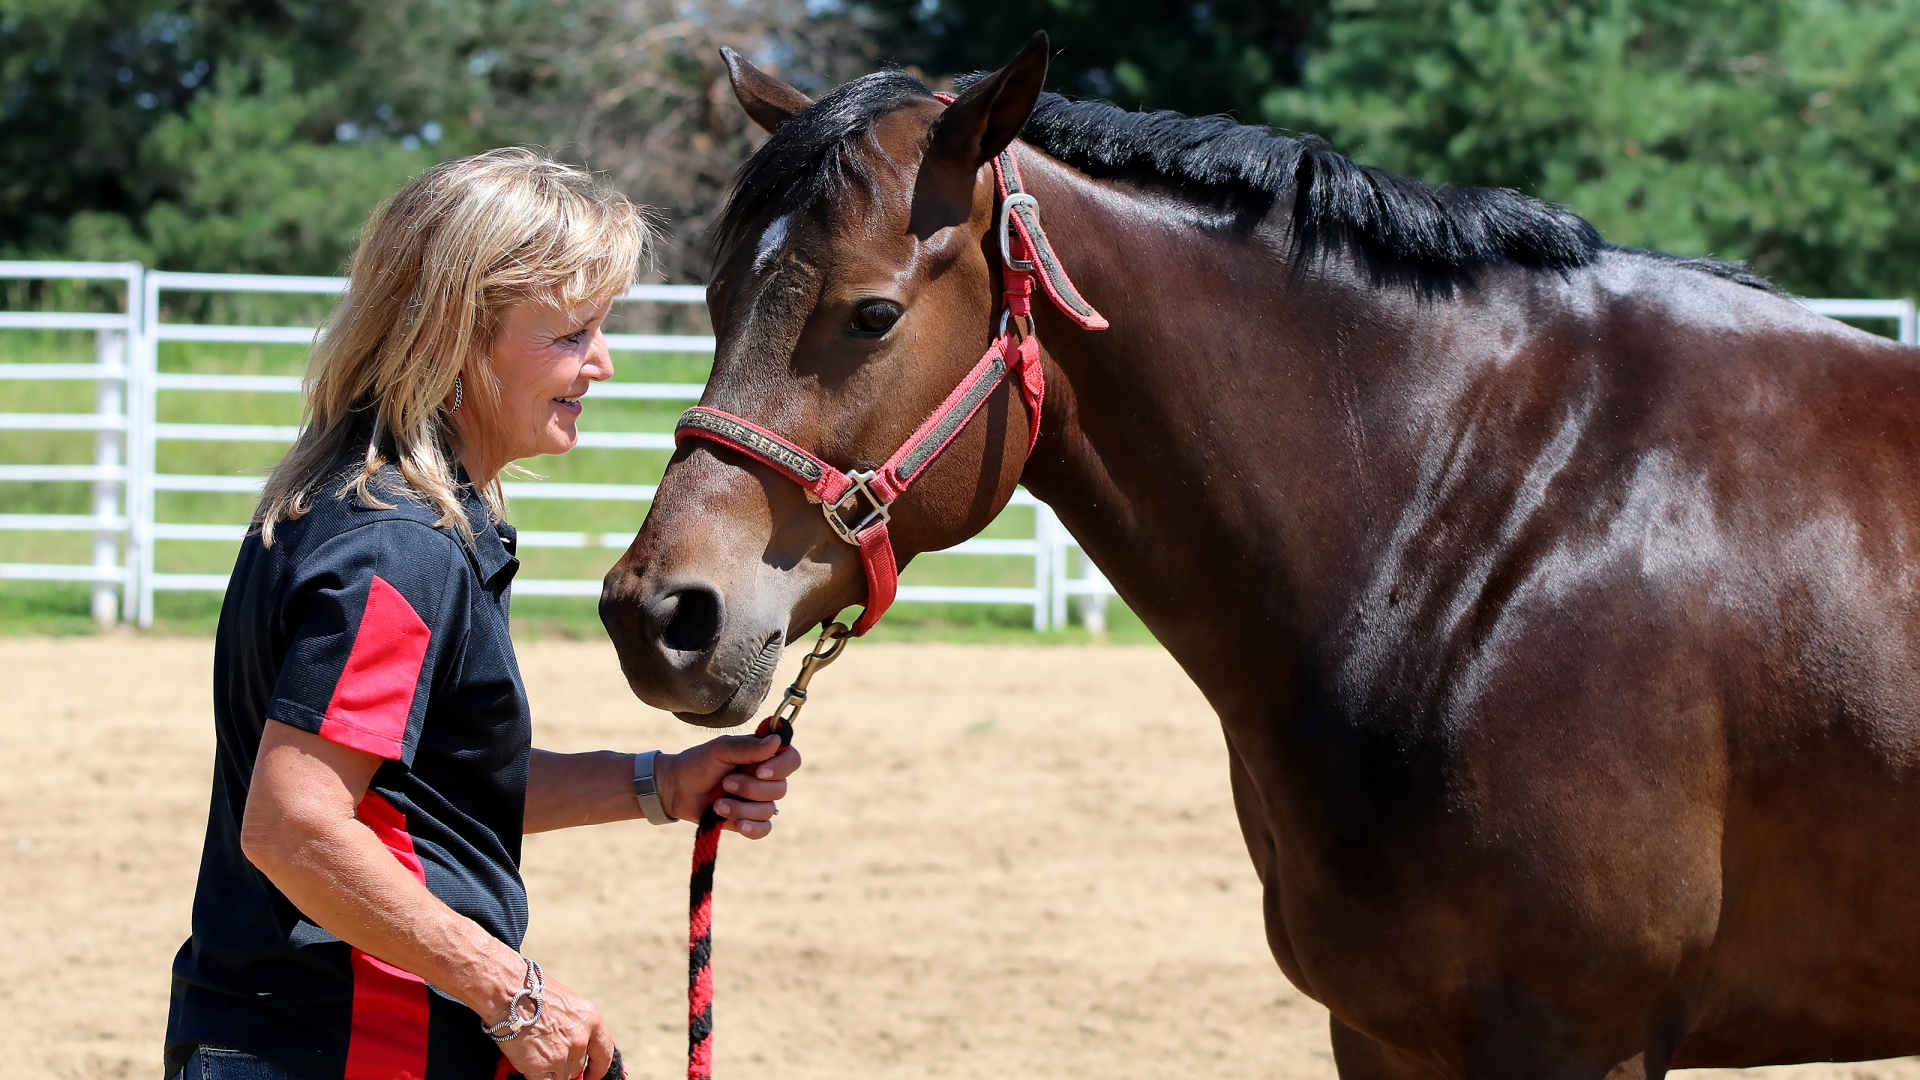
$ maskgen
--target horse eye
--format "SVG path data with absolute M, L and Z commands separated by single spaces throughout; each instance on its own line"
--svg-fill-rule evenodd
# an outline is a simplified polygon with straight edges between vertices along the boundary
M 899 305 L 887 300 L 871 300 L 863 303 L 856 309 L 852 319 L 851 327 L 854 332 L 865 335 L 876 335 L 884 334 L 893 327 L 903 313 Z

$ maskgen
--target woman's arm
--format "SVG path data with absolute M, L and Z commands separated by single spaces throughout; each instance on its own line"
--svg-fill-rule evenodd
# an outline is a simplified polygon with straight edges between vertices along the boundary
M 655 760 L 656 781 L 663 805 L 671 817 L 696 820 L 705 808 L 705 798 L 717 789 L 729 794 L 715 805 L 729 829 L 756 840 L 769 834 L 776 801 L 786 795 L 787 777 L 802 763 L 797 749 L 780 747 L 778 737 L 729 736 L 715 739 L 677 754 L 660 753 Z M 563 755 L 535 749 L 532 753 L 523 830 L 527 833 L 631 819 L 642 815 L 633 792 L 633 755 L 608 751 Z M 735 771 L 743 765 L 757 765 L 752 770 Z
M 242 851 L 308 919 L 349 944 L 424 979 L 464 1003 L 489 1024 L 505 1018 L 511 996 L 523 987 L 526 965 L 514 950 L 433 896 L 354 814 L 382 758 L 270 720 L 262 736 L 240 835 Z M 614 1042 L 592 1004 L 548 978 L 542 1022 L 501 1049 L 523 1076 L 576 1077 L 586 1068 L 588 1080 L 599 1080 L 611 1059 Z

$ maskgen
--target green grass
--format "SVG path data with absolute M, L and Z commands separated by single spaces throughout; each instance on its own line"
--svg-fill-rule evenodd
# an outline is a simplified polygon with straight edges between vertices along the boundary
M 612 564 L 645 517 L 645 503 L 515 501 L 508 517 L 520 529 L 612 533 L 617 545 L 571 549 L 523 548 L 521 577 L 598 580 Z M 1013 605 L 899 604 L 870 636 L 894 641 L 1059 642 L 1091 640 L 1080 627 L 1036 635 L 1028 608 Z M 0 634 L 66 634 L 92 632 L 87 585 L 0 580 Z M 305 348 L 294 346 L 163 343 L 158 360 L 162 372 L 297 375 L 304 370 Z M 160 422 L 296 424 L 300 411 L 295 395 L 166 392 L 159 398 Z M 584 483 L 656 482 L 670 455 L 665 452 L 585 449 L 524 463 L 547 480 Z M 161 442 L 157 462 L 164 473 L 264 475 L 285 449 L 276 444 Z M 931 554 L 920 557 L 903 574 L 904 585 L 1030 586 L 1032 563 L 1022 558 Z M 528 638 L 595 638 L 603 635 L 592 599 L 523 596 L 515 599 L 515 634 Z M 92 433 L 0 432 L 0 463 L 87 464 L 93 460 Z M 94 355 L 90 332 L 0 332 L 0 363 L 90 363 Z M 588 430 L 669 432 L 684 403 L 602 399 L 590 400 L 582 426 Z M 161 491 L 155 503 L 160 521 L 233 524 L 248 520 L 254 505 L 250 495 Z M 0 412 L 92 412 L 94 384 L 0 381 Z M 91 562 L 91 537 L 84 534 L 0 532 L 0 562 Z M 0 484 L 0 513 L 87 513 L 91 497 L 87 484 Z M 155 633 L 211 634 L 217 622 L 220 594 L 163 592 L 156 595 Z M 617 381 L 688 382 L 705 380 L 710 358 L 695 354 L 616 354 Z M 165 541 L 156 550 L 156 568 L 163 573 L 227 574 L 236 553 L 232 543 Z M 218 322 L 311 322 L 317 312 L 267 299 L 259 311 L 224 308 L 218 299 L 199 301 Z M 1152 641 L 1139 621 L 1116 600 L 1109 602 L 1109 641 Z M 1032 510 L 1014 506 L 988 527 L 983 536 L 1032 536 Z M 677 332 L 705 332 L 692 325 L 670 328 Z
M 90 585 L 83 583 L 65 583 L 30 581 L 0 581 L 0 633 L 14 635 L 69 636 L 96 633 L 96 627 L 90 615 Z

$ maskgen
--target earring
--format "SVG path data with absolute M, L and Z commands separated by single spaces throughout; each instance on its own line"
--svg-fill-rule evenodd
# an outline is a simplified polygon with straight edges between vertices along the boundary
M 458 412 L 463 402 L 463 385 L 460 375 L 455 376 L 453 391 L 453 402 L 449 410 L 450 415 Z

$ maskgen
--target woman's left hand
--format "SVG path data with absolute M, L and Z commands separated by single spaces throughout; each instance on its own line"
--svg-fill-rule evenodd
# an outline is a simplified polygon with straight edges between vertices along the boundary
M 725 736 L 676 754 L 661 754 L 654 764 L 663 806 L 671 816 L 686 820 L 698 819 L 706 807 L 706 799 L 718 790 L 721 795 L 714 808 L 725 821 L 724 827 L 752 840 L 764 837 L 770 833 L 777 800 L 787 794 L 786 778 L 802 764 L 796 748 L 781 748 L 778 736 Z

